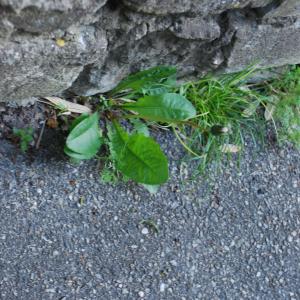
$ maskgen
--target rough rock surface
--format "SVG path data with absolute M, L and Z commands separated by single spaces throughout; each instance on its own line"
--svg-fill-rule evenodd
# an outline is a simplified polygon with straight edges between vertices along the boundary
M 261 66 L 278 66 L 300 62 L 300 9 L 298 0 L 275 1 L 271 0 L 144 0 L 100 0 L 96 1 L 88 0 L 81 1 L 77 0 L 58 1 L 52 0 L 0 0 L 0 70 L 1 74 L 0 85 L 0 101 L 21 100 L 39 96 L 58 95 L 65 92 L 83 95 L 89 95 L 109 90 L 121 79 L 129 73 L 155 65 L 162 64 L 177 65 L 181 76 L 200 76 L 208 71 L 229 72 L 238 70 L 253 62 L 260 62 Z
M 229 9 L 235 9 L 242 8 L 248 6 L 252 7 L 265 5 L 271 2 L 271 0 L 225 0 L 227 1 L 221 0 L 174 0 L 148 0 L 144 1 L 136 0 L 124 0 L 125 5 L 142 12 L 156 14 L 162 14 L 166 15 L 169 14 L 188 13 L 211 14 L 221 13 L 222 12 Z
M 238 70 L 258 60 L 262 66 L 274 66 L 290 64 L 296 64 L 300 62 L 300 18 L 291 20 L 290 24 L 286 23 L 285 26 L 278 26 L 280 21 L 274 24 L 266 24 L 268 23 L 257 24 L 253 19 L 246 22 L 240 27 L 242 15 L 234 13 L 236 14 L 230 16 L 232 29 L 235 33 L 233 40 L 235 41 L 228 54 L 227 66 L 231 71 Z

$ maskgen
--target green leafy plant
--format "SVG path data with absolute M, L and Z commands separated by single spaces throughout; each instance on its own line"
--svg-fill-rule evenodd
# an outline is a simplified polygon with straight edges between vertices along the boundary
M 25 153 L 28 150 L 30 142 L 34 141 L 33 140 L 33 128 L 29 127 L 30 128 L 23 128 L 17 129 L 19 128 L 13 128 L 13 133 L 20 141 L 20 145 L 21 151 Z
M 160 66 L 132 75 L 125 79 L 113 90 L 107 96 L 101 95 L 100 102 L 102 103 L 92 115 L 84 114 L 74 120 L 71 126 L 64 150 L 67 155 L 76 160 L 90 159 L 96 156 L 102 145 L 109 151 L 115 169 L 126 177 L 144 185 L 151 191 L 155 190 L 155 186 L 165 183 L 168 179 L 168 161 L 160 147 L 149 135 L 148 125 L 160 123 L 172 126 L 178 123 L 185 123 L 196 116 L 196 111 L 192 104 L 183 96 L 173 92 L 175 81 L 176 69 L 168 66 Z M 106 180 L 112 180 L 110 176 L 101 176 Z M 101 130 L 99 120 L 105 124 Z M 134 130 L 128 130 L 131 124 Z

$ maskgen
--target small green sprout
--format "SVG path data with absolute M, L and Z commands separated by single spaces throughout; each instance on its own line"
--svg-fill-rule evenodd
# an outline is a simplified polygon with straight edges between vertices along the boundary
M 19 128 L 13 128 L 13 134 L 20 139 L 20 147 L 22 152 L 24 153 L 28 150 L 30 142 L 34 141 L 33 140 L 33 128 L 29 127 L 30 128 L 17 129 Z

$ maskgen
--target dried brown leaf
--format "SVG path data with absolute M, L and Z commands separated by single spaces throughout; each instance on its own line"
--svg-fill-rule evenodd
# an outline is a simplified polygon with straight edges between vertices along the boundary
M 91 113 L 91 109 L 89 107 L 79 104 L 74 103 L 60 98 L 58 97 L 44 97 L 44 99 L 45 99 L 57 106 L 65 110 L 70 112 L 82 114 L 83 113 Z
M 53 129 L 58 127 L 58 122 L 56 118 L 49 118 L 47 121 L 47 126 L 51 128 L 53 128 Z
M 241 147 L 237 145 L 231 144 L 225 144 L 220 147 L 222 148 L 220 148 L 223 153 L 236 153 L 240 151 L 241 149 Z
M 268 121 L 272 119 L 273 117 L 274 111 L 275 113 L 276 106 L 274 104 L 268 103 L 265 108 L 264 116 L 266 121 Z

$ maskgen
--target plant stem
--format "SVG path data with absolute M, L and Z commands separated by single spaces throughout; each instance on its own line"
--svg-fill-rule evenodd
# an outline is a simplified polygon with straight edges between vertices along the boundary
M 196 153 L 187 145 L 184 142 L 180 137 L 177 132 L 175 127 L 173 125 L 172 128 L 175 135 L 178 140 L 182 145 L 185 149 L 193 155 L 199 158 L 203 157 L 202 156 Z

